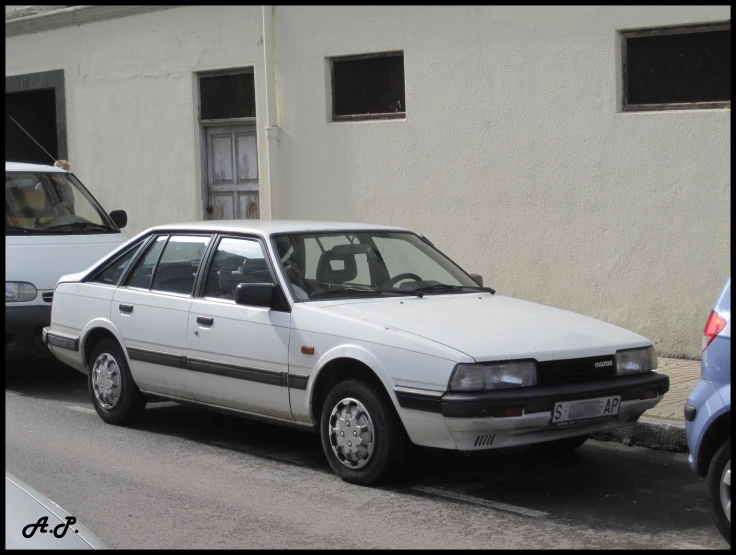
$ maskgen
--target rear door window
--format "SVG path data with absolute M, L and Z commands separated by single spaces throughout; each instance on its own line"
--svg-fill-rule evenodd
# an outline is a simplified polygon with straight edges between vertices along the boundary
M 159 236 L 154 243 L 149 246 L 147 251 L 128 278 L 125 285 L 136 288 L 146 289 L 150 289 L 153 272 L 162 252 L 168 236 Z
M 207 236 L 171 236 L 165 247 L 154 272 L 151 289 L 157 291 L 191 295 L 193 291 L 196 275 L 207 245 L 211 238 Z

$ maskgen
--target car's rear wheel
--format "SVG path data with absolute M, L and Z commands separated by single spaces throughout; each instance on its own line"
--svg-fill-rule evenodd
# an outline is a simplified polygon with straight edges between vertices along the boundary
M 146 399 L 135 383 L 130 372 L 125 355 L 117 342 L 109 339 L 105 339 L 99 342 L 94 348 L 88 362 L 88 384 L 90 396 L 97 413 L 105 422 L 113 424 L 124 424 L 131 423 L 140 416 L 146 405 Z
M 589 437 L 585 435 L 583 436 L 579 436 L 560 439 L 548 442 L 540 443 L 533 446 L 535 450 L 550 454 L 563 455 L 571 452 L 582 446 Z
M 407 443 L 402 424 L 386 396 L 375 386 L 354 380 L 350 380 L 337 384 L 327 396 L 322 408 L 320 428 L 324 452 L 333 470 L 345 481 L 365 485 L 374 485 L 386 480 L 397 470 Z
M 731 523 L 730 519 L 731 499 L 731 442 L 730 438 L 723 442 L 711 461 L 707 477 L 707 486 L 709 502 L 716 526 L 726 541 L 731 544 Z

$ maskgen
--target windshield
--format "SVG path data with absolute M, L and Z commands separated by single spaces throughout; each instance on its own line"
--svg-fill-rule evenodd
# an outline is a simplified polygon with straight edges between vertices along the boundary
M 6 172 L 5 202 L 6 210 L 6 234 L 87 233 L 117 233 L 118 229 L 91 195 L 72 174 L 64 173 Z
M 384 295 L 466 293 L 483 289 L 458 266 L 415 234 L 406 232 L 330 232 L 281 235 L 275 236 L 273 241 L 284 273 L 290 285 L 294 298 L 298 301 L 336 297 L 356 297 Z

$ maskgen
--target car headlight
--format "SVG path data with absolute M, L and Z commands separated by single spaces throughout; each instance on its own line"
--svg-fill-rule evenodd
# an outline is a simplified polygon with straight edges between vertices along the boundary
M 26 302 L 34 300 L 37 296 L 37 289 L 33 284 L 25 282 L 6 282 L 5 291 L 5 302 Z
M 645 372 L 657 369 L 658 365 L 658 360 L 654 347 L 646 347 L 648 348 L 629 349 L 615 352 L 617 375 L 624 375 Z
M 536 363 L 532 361 L 487 363 L 475 364 L 457 364 L 450 379 L 449 387 L 450 391 L 479 391 L 532 386 L 536 385 L 537 379 Z

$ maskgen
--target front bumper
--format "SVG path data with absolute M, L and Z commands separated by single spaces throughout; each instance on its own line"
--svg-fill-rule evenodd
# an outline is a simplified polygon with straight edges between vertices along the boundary
M 652 372 L 643 374 L 605 379 L 589 382 L 542 387 L 535 387 L 484 392 L 442 394 L 397 388 L 395 392 L 401 408 L 440 413 L 455 442 L 457 450 L 474 450 L 536 443 L 582 435 L 623 426 L 638 419 L 641 414 L 656 405 L 669 389 L 669 377 Z M 621 395 L 620 413 L 615 417 L 593 420 L 562 426 L 552 426 L 552 412 L 556 402 L 598 398 Z M 505 407 L 522 407 L 523 415 L 515 417 L 495 417 L 496 411 Z
M 22 306 L 15 306 L 6 304 L 5 312 L 6 334 L 6 360 L 22 359 L 30 356 L 47 360 L 54 357 L 44 344 L 42 338 L 42 331 L 44 327 L 50 325 L 51 317 L 51 306 L 38 305 Z

